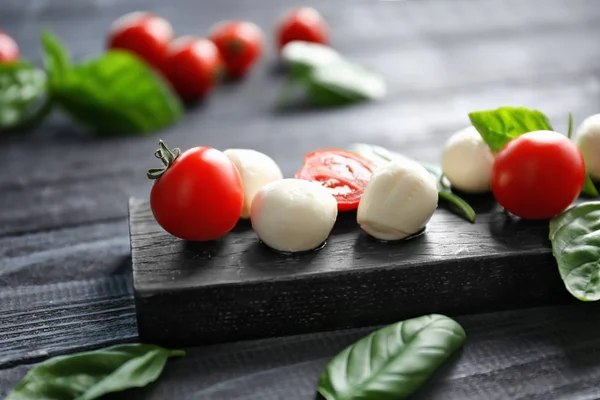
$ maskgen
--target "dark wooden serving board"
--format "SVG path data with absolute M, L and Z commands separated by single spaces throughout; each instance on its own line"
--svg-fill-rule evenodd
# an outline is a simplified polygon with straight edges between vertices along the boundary
M 192 345 L 384 324 L 428 313 L 455 315 L 569 302 L 570 298 L 561 281 L 549 246 L 547 222 L 516 221 L 506 216 L 489 197 L 472 200 L 479 212 L 477 222 L 471 224 L 441 207 L 430 221 L 424 234 L 408 241 L 384 244 L 367 236 L 356 225 L 354 213 L 341 214 L 326 246 L 319 251 L 295 256 L 285 256 L 272 251 L 259 241 L 247 222 L 242 222 L 226 237 L 212 243 L 189 243 L 170 236 L 154 221 L 148 202 L 135 199 L 130 200 L 130 227 L 136 309 L 140 336 L 144 340 L 169 346 Z

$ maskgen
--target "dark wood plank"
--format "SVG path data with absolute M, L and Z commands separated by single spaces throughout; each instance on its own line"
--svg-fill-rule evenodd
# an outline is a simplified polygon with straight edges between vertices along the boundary
M 522 104 L 543 109 L 564 128 L 563 117 L 569 109 L 578 120 L 600 109 L 599 67 L 597 41 L 600 9 L 594 0 L 503 0 L 491 2 L 477 0 L 379 1 L 306 1 L 302 3 L 319 7 L 334 28 L 334 45 L 350 57 L 378 68 L 390 79 L 391 95 L 385 102 L 328 113 L 312 112 L 273 114 L 271 106 L 280 82 L 270 73 L 271 50 L 261 69 L 242 85 L 221 87 L 206 105 L 192 111 L 180 125 L 159 134 L 169 142 L 184 148 L 203 143 L 221 148 L 236 145 L 254 147 L 273 155 L 289 177 L 304 153 L 320 145 L 343 146 L 352 141 L 375 142 L 430 161 L 438 160 L 442 139 L 466 123 L 466 111 L 506 104 Z M 136 338 L 137 333 L 126 264 L 126 199 L 130 196 L 146 197 L 149 185 L 143 178 L 159 135 L 138 139 L 98 140 L 57 115 L 42 128 L 23 136 L 3 137 L 0 209 L 0 320 L 0 398 L 26 372 L 27 366 L 5 369 L 9 365 L 32 362 L 49 356 Z M 599 352 L 594 304 L 505 314 L 490 324 L 488 316 L 474 317 L 474 325 L 463 319 L 469 333 L 469 342 L 460 363 L 422 394 L 426 399 L 597 399 Z M 314 398 L 314 382 L 326 360 L 360 335 L 354 330 L 195 349 L 183 364 L 174 364 L 163 380 L 149 390 L 133 393 L 140 398 L 252 398 L 261 400 Z M 275 19 L 292 2 L 221 0 L 217 1 L 97 0 L 1 0 L 0 26 L 17 38 L 25 56 L 39 62 L 39 27 L 50 27 L 63 38 L 77 59 L 101 52 L 104 33 L 113 19 L 130 10 L 149 9 L 170 18 L 180 33 L 202 33 L 218 19 L 234 17 L 253 20 L 269 32 Z M 86 226 L 101 219 L 107 223 Z
M 478 400 L 482 399 L 503 400 L 588 400 L 598 398 L 597 382 L 600 377 L 600 321 L 593 317 L 600 312 L 599 304 L 578 304 L 574 306 L 552 307 L 459 317 L 458 321 L 465 327 L 468 339 L 462 352 L 434 376 L 414 398 L 420 400 Z M 329 359 L 347 346 L 370 332 L 374 328 L 367 328 L 278 338 L 229 344 L 190 348 L 186 357 L 169 362 L 164 373 L 157 383 L 145 389 L 128 392 L 114 399 L 155 400 L 168 398 L 209 400 L 280 400 L 285 399 L 314 400 L 318 376 Z M 0 398 L 26 373 L 30 366 L 20 366 L 0 371 Z
M 94 224 L 68 229 L 62 229 L 46 232 L 0 238 L 0 290 L 52 284 L 63 282 L 89 280 L 130 272 L 130 252 L 127 221 L 124 219 L 117 222 Z
M 490 196 L 473 201 L 479 210 L 477 223 L 471 224 L 440 208 L 427 226 L 425 235 L 400 243 L 381 243 L 362 233 L 357 226 L 354 213 L 339 214 L 337 224 L 323 249 L 306 254 L 291 256 L 280 255 L 260 243 L 248 223 L 242 223 L 231 233 L 215 242 L 189 243 L 170 236 L 155 222 L 147 202 L 134 200 L 130 201 L 130 226 L 135 298 L 139 333 L 143 340 L 168 346 L 184 345 L 188 346 L 392 323 L 397 320 L 432 313 L 455 315 L 572 302 L 561 280 L 549 244 L 547 222 L 515 221 L 508 219 Z
M 127 221 L 121 220 L 116 222 L 98 224 L 25 235 L 0 238 L 0 368 L 17 363 L 29 362 L 82 347 L 97 346 L 116 341 L 126 340 L 137 335 L 132 299 L 130 254 Z
M 10 289 L 5 288 L 0 291 L 0 369 L 11 365 L 37 361 L 49 357 L 82 348 L 98 347 L 109 343 L 127 341 L 137 337 L 137 332 L 131 293 L 131 280 L 128 275 L 122 274 L 110 277 Z

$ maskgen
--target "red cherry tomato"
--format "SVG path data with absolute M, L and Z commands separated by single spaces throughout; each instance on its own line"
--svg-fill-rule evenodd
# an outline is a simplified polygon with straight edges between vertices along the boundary
M 167 52 L 166 75 L 174 88 L 181 97 L 187 101 L 195 101 L 204 98 L 217 84 L 220 78 L 223 66 L 222 59 L 216 46 L 211 40 L 192 37 L 180 37 L 171 43 Z
M 547 131 L 535 131 L 523 135 L 511 141 L 500 150 L 495 159 L 492 170 L 491 186 L 494 195 L 499 204 L 512 214 L 527 219 L 545 219 L 550 218 L 562 212 L 578 197 L 584 185 L 586 173 L 583 157 L 576 145 L 565 136 L 555 132 Z
M 357 154 L 343 150 L 331 149 L 325 149 L 312 152 L 305 156 L 303 169 L 296 173 L 295 178 L 307 180 L 319 183 L 330 190 L 338 202 L 338 211 L 347 211 L 356 209 L 358 205 L 363 192 L 372 174 L 376 167 L 371 161 Z
M 229 76 L 235 78 L 240 78 L 246 74 L 261 56 L 264 41 L 262 32 L 258 26 L 251 22 L 239 21 L 225 21 L 218 24 L 211 30 L 210 39 L 215 43 L 219 50 L 222 57 Z
M 186 151 L 172 160 L 163 149 L 162 153 L 168 166 L 153 184 L 150 195 L 150 203 L 153 214 L 159 225 L 172 235 L 188 241 L 205 241 L 214 240 L 226 234 L 234 228 L 240 217 L 244 198 L 242 180 L 237 168 L 224 153 L 209 147 L 195 147 Z
M 19 49 L 17 43 L 9 35 L 2 31 L 0 31 L 0 63 L 10 63 L 18 60 L 20 56 Z
M 169 22 L 159 16 L 146 12 L 134 12 L 125 15 L 116 20 L 112 25 L 109 32 L 107 47 L 110 49 L 119 49 L 126 50 L 137 55 L 152 67 L 159 71 L 163 70 L 168 45 L 173 36 L 173 30 Z
M 280 21 L 276 28 L 277 47 L 280 50 L 288 43 L 292 41 L 303 41 L 317 43 L 325 45 L 329 44 L 329 28 L 326 22 L 316 9 L 308 7 L 303 7 L 290 10 Z

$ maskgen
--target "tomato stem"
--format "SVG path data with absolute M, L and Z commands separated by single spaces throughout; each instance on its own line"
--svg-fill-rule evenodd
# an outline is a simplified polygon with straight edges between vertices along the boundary
M 228 43 L 228 47 L 234 54 L 238 54 L 241 53 L 244 48 L 244 44 L 239 40 L 236 39 L 232 40 Z
M 163 167 L 157 168 L 150 168 L 147 172 L 147 177 L 152 180 L 155 180 L 161 177 L 166 171 L 173 163 L 181 153 L 180 148 L 175 148 L 171 151 L 162 140 L 159 140 L 159 149 L 155 151 L 154 156 L 160 160 L 163 164 Z

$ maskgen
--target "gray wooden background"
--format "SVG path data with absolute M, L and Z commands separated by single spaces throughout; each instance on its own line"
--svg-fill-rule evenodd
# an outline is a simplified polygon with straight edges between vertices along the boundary
M 58 114 L 37 130 L 14 137 L 0 137 L 0 384 L 1 399 L 34 363 L 52 356 L 136 339 L 135 313 L 132 302 L 126 203 L 129 196 L 147 197 L 150 185 L 144 171 L 155 162 L 152 156 L 159 136 L 171 146 L 185 148 L 201 144 L 219 147 L 254 147 L 273 156 L 288 177 L 299 167 L 303 154 L 317 147 L 342 146 L 355 141 L 377 143 L 432 162 L 438 160 L 443 141 L 455 130 L 468 124 L 467 111 L 511 104 L 537 107 L 548 114 L 557 129 L 565 129 L 568 111 L 572 111 L 577 121 L 600 110 L 600 2 L 592 0 L 429 0 L 398 1 L 336 0 L 295 2 L 291 0 L 171 0 L 0 0 L 0 26 L 18 41 L 25 57 L 40 63 L 39 30 L 49 27 L 66 43 L 76 60 L 100 53 L 109 24 L 120 15 L 133 10 L 152 10 L 171 20 L 178 34 L 202 35 L 218 20 L 235 18 L 256 21 L 271 38 L 275 20 L 291 5 L 315 5 L 330 22 L 334 46 L 348 57 L 379 70 L 388 81 L 389 95 L 384 101 L 340 110 L 275 113 L 272 108 L 283 79 L 273 72 L 274 56 L 272 49 L 247 82 L 220 87 L 205 105 L 193 109 L 178 125 L 157 135 L 142 138 L 98 139 Z M 600 305 L 579 305 L 459 317 L 468 332 L 468 343 L 458 359 L 439 372 L 417 399 L 600 399 Z M 169 364 L 160 382 L 146 389 L 116 397 L 133 399 L 314 399 L 317 377 L 328 359 L 370 330 L 361 329 L 190 349 L 188 357 Z

